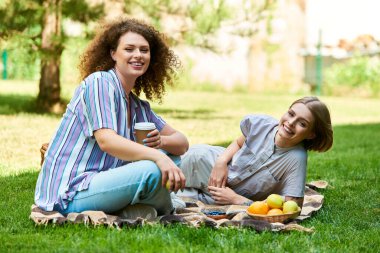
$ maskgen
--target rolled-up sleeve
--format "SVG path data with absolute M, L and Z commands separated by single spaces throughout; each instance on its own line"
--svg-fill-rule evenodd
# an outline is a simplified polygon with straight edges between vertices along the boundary
M 256 137 L 261 135 L 262 132 L 269 128 L 270 129 L 274 127 L 278 124 L 277 120 L 267 115 L 254 114 L 252 115 L 248 115 L 244 117 L 240 123 L 241 132 L 245 137 L 249 137 L 251 139 L 256 138 Z M 264 137 L 266 136 L 261 136 Z
M 242 121 L 240 122 L 240 126 L 242 134 L 243 134 L 246 138 L 248 134 L 249 135 L 251 127 L 251 119 L 250 121 L 249 117 L 244 117 Z
M 82 123 L 84 123 L 83 127 L 85 135 L 89 137 L 93 136 L 93 132 L 99 129 L 104 128 L 112 129 L 117 132 L 116 104 L 115 101 L 115 89 L 108 79 L 100 76 L 85 81 L 82 86 L 81 101 L 81 105 L 83 110 L 83 114 L 86 120 Z

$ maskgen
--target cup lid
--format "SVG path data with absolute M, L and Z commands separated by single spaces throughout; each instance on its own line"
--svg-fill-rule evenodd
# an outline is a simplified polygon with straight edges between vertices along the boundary
M 137 130 L 154 130 L 156 128 L 154 123 L 150 122 L 139 122 L 135 124 L 134 129 Z

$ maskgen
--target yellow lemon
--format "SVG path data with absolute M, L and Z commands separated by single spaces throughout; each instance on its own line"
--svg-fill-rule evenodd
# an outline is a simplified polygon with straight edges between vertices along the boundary
M 267 197 L 266 202 L 270 208 L 274 209 L 275 208 L 281 208 L 283 204 L 283 200 L 282 196 L 281 196 L 277 194 L 272 194 Z
M 299 208 L 296 202 L 295 201 L 289 200 L 290 201 L 286 201 L 283 205 L 283 213 L 292 213 L 298 211 Z

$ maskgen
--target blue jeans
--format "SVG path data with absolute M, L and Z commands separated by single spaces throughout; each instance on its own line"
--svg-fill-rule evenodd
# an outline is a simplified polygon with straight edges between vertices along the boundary
M 143 160 L 127 164 L 123 166 L 98 173 L 92 179 L 87 190 L 78 192 L 65 210 L 57 210 L 64 214 L 72 212 L 80 212 L 90 210 L 104 211 L 106 213 L 114 213 L 124 208 L 128 205 L 141 204 L 147 204 L 155 208 L 159 215 L 169 214 L 173 208 L 169 192 L 165 187 L 162 187 L 162 179 L 161 172 L 158 167 L 153 161 Z M 180 156 L 169 156 L 178 166 L 180 162 Z

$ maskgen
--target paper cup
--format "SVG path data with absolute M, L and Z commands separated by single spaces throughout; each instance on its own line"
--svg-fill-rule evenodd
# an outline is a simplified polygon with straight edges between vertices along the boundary
M 155 129 L 156 129 L 155 124 L 150 122 L 138 122 L 140 123 L 136 123 L 134 127 L 135 132 L 136 142 L 143 144 L 143 140 L 147 137 L 147 134 Z

